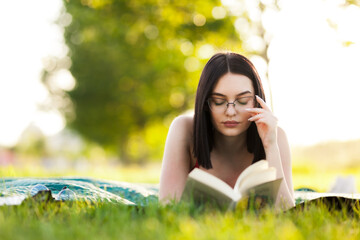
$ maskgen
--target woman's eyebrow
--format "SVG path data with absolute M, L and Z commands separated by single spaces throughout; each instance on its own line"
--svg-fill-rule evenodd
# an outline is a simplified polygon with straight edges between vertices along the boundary
M 215 93 L 210 94 L 212 95 L 221 96 L 222 97 L 226 97 L 226 95 L 222 95 L 224 94 L 213 92 Z
M 251 95 L 251 91 L 247 90 L 245 91 L 240 93 L 236 95 L 237 97 L 250 93 Z M 226 95 L 219 93 L 215 92 L 210 95 L 222 96 L 220 97 L 226 97 Z
M 251 91 L 247 90 L 247 91 L 242 92 L 238 94 L 237 95 L 237 96 L 241 96 L 249 93 L 251 94 Z

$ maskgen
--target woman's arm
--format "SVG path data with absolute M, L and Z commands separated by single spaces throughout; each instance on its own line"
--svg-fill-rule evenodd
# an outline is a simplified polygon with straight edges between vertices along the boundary
M 190 147 L 192 136 L 191 137 L 192 131 L 193 118 L 188 116 L 180 116 L 175 118 L 170 127 L 167 138 L 163 158 L 162 167 L 160 180 L 159 201 L 166 204 L 172 200 L 180 200 L 191 165 L 191 157 Z
M 262 108 L 250 108 L 246 110 L 253 116 L 248 120 L 255 122 L 258 132 L 263 144 L 266 156 L 266 160 L 268 160 L 270 166 L 277 168 L 277 178 L 284 178 L 281 184 L 276 202 L 276 206 L 282 209 L 287 209 L 294 206 L 294 202 L 291 167 L 291 156 L 289 146 L 285 132 L 277 126 L 277 118 L 273 114 L 270 109 L 262 99 L 256 96 L 257 101 L 259 102 Z
M 265 149 L 267 161 L 269 162 L 269 166 L 275 167 L 277 170 L 277 178 L 284 178 L 281 184 L 276 202 L 276 206 L 282 209 L 286 209 L 290 208 L 294 206 L 294 194 L 292 180 L 291 155 L 289 146 L 285 132 L 281 128 L 277 127 L 277 144 L 274 144 Z
M 285 178 L 289 191 L 289 192 L 293 200 L 294 200 L 294 191 L 292 179 L 292 170 L 291 157 L 291 153 L 288 141 L 286 134 L 282 128 L 278 127 L 278 144 L 280 153 L 280 157 L 282 165 L 284 176 L 284 180 Z

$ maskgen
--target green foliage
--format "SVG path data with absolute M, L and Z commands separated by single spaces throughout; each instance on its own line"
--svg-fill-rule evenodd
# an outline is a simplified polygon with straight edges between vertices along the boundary
M 360 1 L 358 0 L 346 0 L 346 4 L 351 5 L 360 6 Z
M 163 121 L 193 107 L 195 91 L 202 67 L 210 56 L 217 50 L 224 49 L 243 52 L 242 43 L 233 25 L 234 17 L 229 14 L 221 18 L 212 16 L 212 8 L 221 6 L 220 1 L 181 1 L 151 0 L 133 1 L 84 0 L 80 1 L 64 1 L 65 10 L 57 22 L 66 29 L 64 34 L 71 61 L 70 70 L 76 81 L 76 87 L 65 94 L 59 94 L 71 100 L 72 111 L 69 111 L 69 104 L 59 104 L 66 116 L 69 126 L 86 138 L 121 154 L 124 159 L 143 160 L 150 156 L 156 158 L 160 156 L 158 147 L 153 148 L 157 144 L 163 145 L 169 121 Z M 51 90 L 49 78 L 53 72 L 66 67 L 64 60 L 56 59 L 57 67 L 45 69 L 44 82 Z M 146 135 L 158 129 L 160 138 L 154 141 Z M 52 90 L 52 94 L 56 96 L 56 91 Z
M 153 204 L 143 208 L 137 208 L 105 203 L 90 204 L 82 202 L 77 202 L 73 204 L 63 203 L 59 205 L 39 205 L 11 207 L 0 207 L 0 239 L 112 239 L 116 238 L 129 239 L 339 239 L 344 236 L 348 239 L 359 239 L 360 235 L 358 213 L 352 216 L 343 211 L 330 211 L 322 206 L 312 206 L 303 211 L 299 210 L 278 214 L 271 210 L 266 210 L 257 215 L 252 212 L 223 212 L 212 209 L 197 208 L 183 204 L 175 204 L 167 206 L 160 206 Z

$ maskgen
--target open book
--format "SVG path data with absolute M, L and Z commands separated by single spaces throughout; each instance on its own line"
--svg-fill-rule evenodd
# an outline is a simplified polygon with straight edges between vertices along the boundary
M 233 188 L 220 179 L 198 168 L 196 168 L 190 172 L 182 195 L 181 199 L 185 201 L 194 201 L 195 204 L 202 203 L 210 203 L 226 209 L 233 209 L 237 207 L 241 201 L 243 207 L 244 203 L 249 207 L 250 199 L 261 202 L 261 205 L 275 203 L 276 198 L 282 179 L 276 179 L 276 169 L 268 166 L 268 162 L 265 160 L 261 160 L 247 167 L 239 176 Z

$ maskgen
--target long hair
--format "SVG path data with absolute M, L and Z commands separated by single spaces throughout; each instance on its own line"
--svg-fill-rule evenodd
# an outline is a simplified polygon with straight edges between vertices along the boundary
M 211 94 L 215 85 L 220 78 L 227 73 L 240 74 L 247 77 L 251 80 L 256 95 L 257 95 L 265 101 L 265 97 L 260 78 L 253 64 L 245 57 L 239 54 L 233 53 L 216 53 L 207 63 L 202 72 L 199 82 L 196 95 L 194 120 L 193 143 L 194 147 L 192 152 L 197 159 L 199 165 L 207 169 L 212 168 L 210 157 L 210 153 L 213 149 L 214 141 L 213 128 L 209 108 L 207 104 L 207 100 Z M 263 145 L 258 133 L 257 128 L 254 122 L 252 122 L 247 130 L 247 150 L 254 155 L 253 163 L 261 159 L 265 159 L 265 153 Z M 260 107 L 260 105 L 256 102 L 255 107 Z

